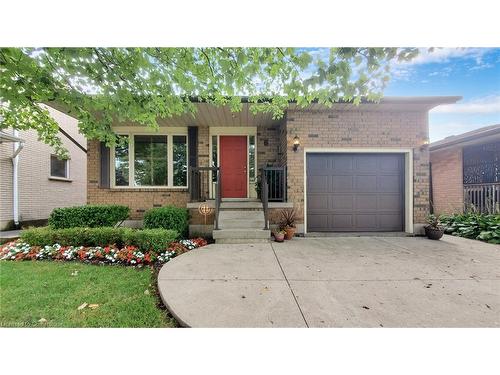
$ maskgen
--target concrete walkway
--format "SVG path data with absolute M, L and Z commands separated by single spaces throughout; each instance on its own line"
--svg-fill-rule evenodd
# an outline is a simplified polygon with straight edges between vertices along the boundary
M 20 236 L 21 230 L 12 230 L 8 231 L 0 231 L 0 243 L 3 243 L 15 240 L 19 238 Z
M 204 247 L 184 254 L 164 265 L 159 274 L 158 281 L 161 297 L 170 311 L 182 325 L 193 327 L 500 327 L 500 246 L 448 236 L 439 242 L 422 238 L 400 237 L 367 237 L 299 238 L 283 243 L 236 245 L 223 244 Z

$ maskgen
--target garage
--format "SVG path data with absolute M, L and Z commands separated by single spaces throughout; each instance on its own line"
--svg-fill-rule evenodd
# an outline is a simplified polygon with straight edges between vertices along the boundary
M 403 231 L 405 220 L 405 156 L 401 153 L 307 153 L 306 158 L 306 200 L 307 232 L 372 232 Z

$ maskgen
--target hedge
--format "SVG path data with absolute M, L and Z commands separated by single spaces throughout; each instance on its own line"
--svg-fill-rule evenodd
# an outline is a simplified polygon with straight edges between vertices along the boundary
M 170 243 L 174 241 L 179 237 L 178 232 L 172 230 L 160 229 L 148 229 L 140 230 L 120 227 L 120 228 L 109 227 L 95 228 L 81 228 L 83 227 L 72 228 L 56 229 L 48 227 L 41 227 L 28 229 L 21 232 L 21 239 L 32 246 L 43 246 L 57 244 L 64 246 L 99 246 L 103 247 L 114 244 L 119 247 L 129 245 L 136 246 L 142 251 L 159 251 L 167 249 Z
M 187 236 L 189 215 L 187 209 L 173 206 L 167 206 L 150 209 L 144 214 L 144 228 L 150 228 L 148 229 L 156 228 L 171 229 L 176 231 L 183 236 Z
M 67 207 L 54 209 L 51 214 L 48 221 L 50 226 L 57 229 L 80 227 L 88 227 L 92 228 L 99 227 L 111 227 L 125 220 L 129 217 L 129 209 L 127 206 L 119 205 L 85 205 L 83 206 Z

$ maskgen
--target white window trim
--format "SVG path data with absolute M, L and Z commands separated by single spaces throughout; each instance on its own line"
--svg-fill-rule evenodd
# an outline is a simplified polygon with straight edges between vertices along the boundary
M 52 175 L 52 170 L 51 159 L 50 161 L 49 168 L 49 178 L 55 180 L 60 180 L 65 181 L 70 180 L 70 159 L 65 159 L 65 177 L 56 176 Z M 50 159 L 53 157 L 51 156 L 55 156 L 57 159 L 57 155 L 53 154 L 50 154 Z
M 129 185 L 125 186 L 116 186 L 115 155 L 115 147 L 110 148 L 110 174 L 111 188 L 116 189 L 166 189 L 171 190 L 173 189 L 184 190 L 188 188 L 188 184 L 184 186 L 173 186 L 173 136 L 186 136 L 186 166 L 189 162 L 189 152 L 188 127 L 174 127 L 162 128 L 158 131 L 148 128 L 142 128 L 121 126 L 113 128 L 116 134 L 129 137 L 128 147 L 129 157 Z M 133 137 L 136 135 L 152 135 L 167 136 L 167 177 L 168 175 L 167 185 L 143 186 L 135 186 L 135 163 L 134 158 L 135 154 Z M 187 181 L 190 178 L 187 172 Z
M 414 211 L 413 203 L 414 199 L 413 162 L 413 148 L 327 148 L 304 148 L 303 161 L 304 183 L 303 187 L 304 195 L 304 233 L 307 234 L 307 154 L 316 153 L 397 153 L 404 154 L 405 166 L 405 174 L 404 178 L 405 186 L 405 232 L 411 234 L 415 232 L 413 219 Z

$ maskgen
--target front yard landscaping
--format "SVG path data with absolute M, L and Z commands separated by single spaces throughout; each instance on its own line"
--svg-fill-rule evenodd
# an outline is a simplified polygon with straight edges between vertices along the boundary
M 0 326 L 5 327 L 175 327 L 175 321 L 167 317 L 166 311 L 159 308 L 159 303 L 155 291 L 155 277 L 154 270 L 148 267 L 144 268 L 94 265 L 75 262 L 68 263 L 44 261 L 31 262 L 10 262 L 0 261 Z
M 494 244 L 500 244 L 500 215 L 496 214 L 464 213 L 465 214 L 448 215 L 444 215 L 439 218 L 445 229 L 445 233 L 466 238 L 479 240 Z
M 152 216 L 161 219 L 147 225 L 149 229 L 137 229 L 114 227 L 128 215 L 128 206 L 85 206 L 55 209 L 50 218 L 48 227 L 27 229 L 23 231 L 19 240 L 0 246 L 0 325 L 8 327 L 168 327 L 175 326 L 175 320 L 169 319 L 156 291 L 156 271 L 173 257 L 208 244 L 203 238 L 185 239 L 188 218 L 186 210 L 166 208 L 154 212 Z

